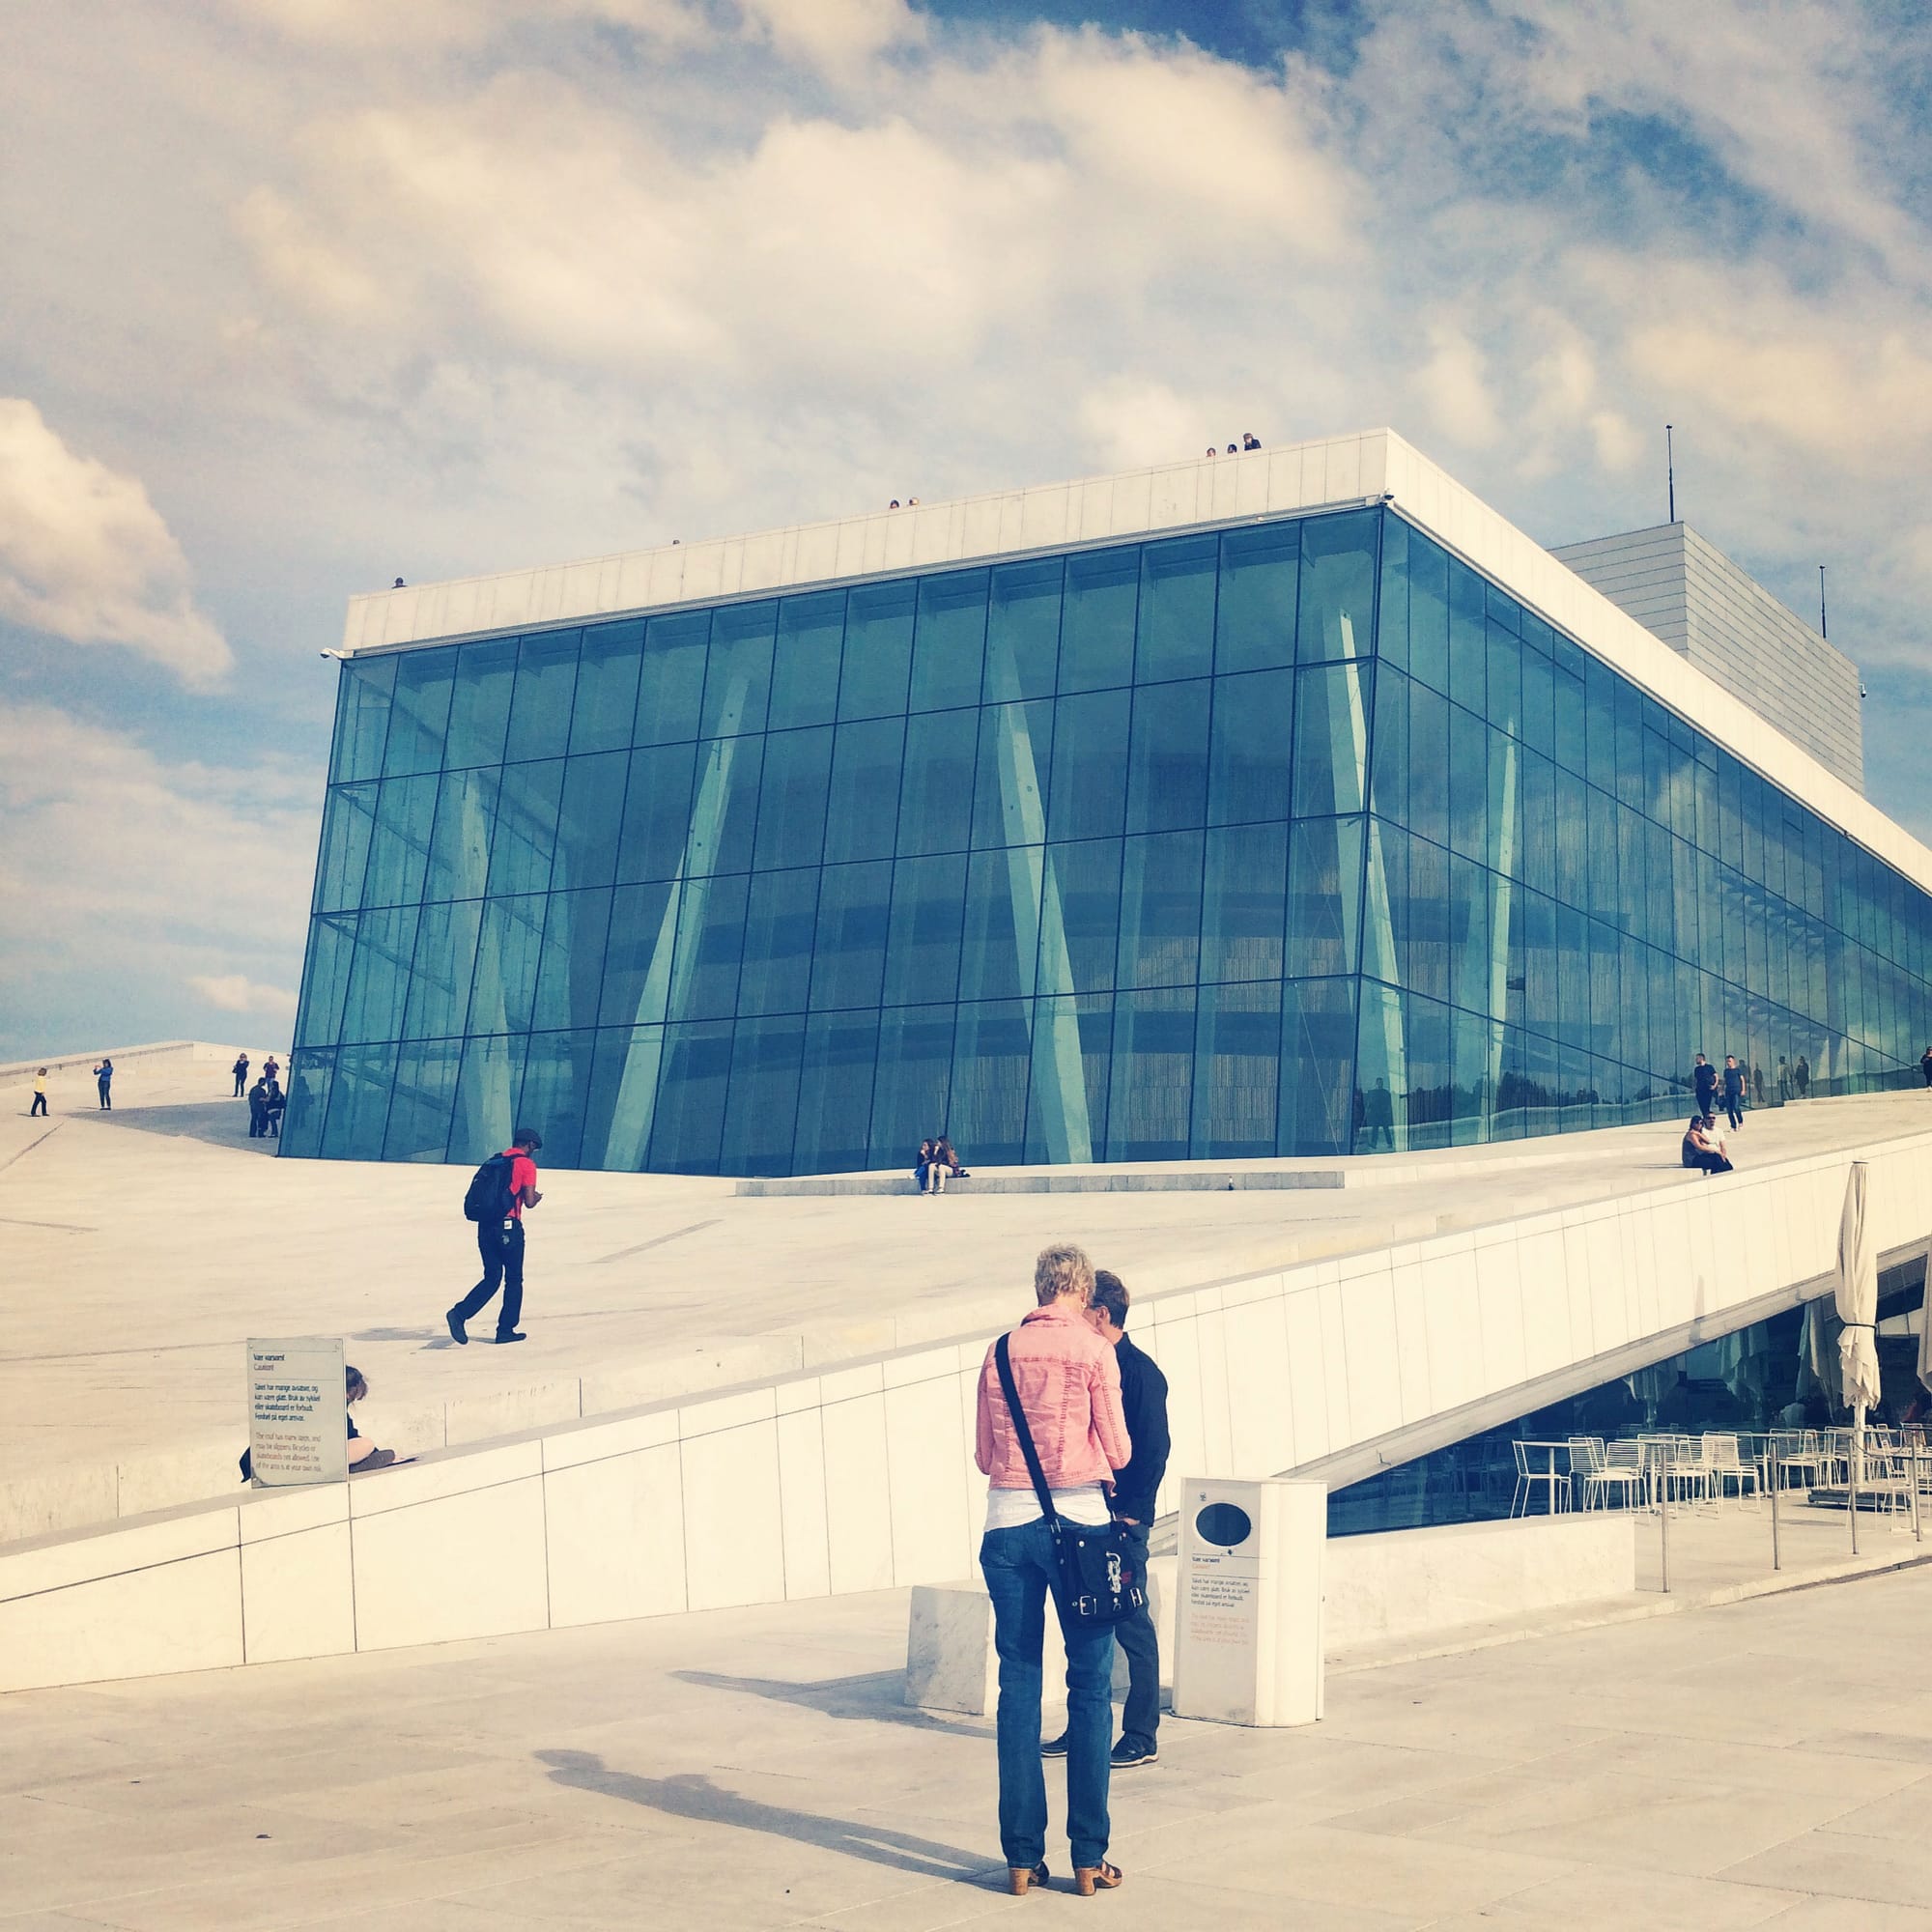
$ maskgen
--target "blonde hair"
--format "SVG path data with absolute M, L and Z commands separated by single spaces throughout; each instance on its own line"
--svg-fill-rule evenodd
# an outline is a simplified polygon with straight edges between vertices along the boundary
M 1094 1284 L 1094 1269 L 1091 1261 L 1081 1248 L 1070 1243 L 1057 1243 L 1044 1248 L 1037 1258 L 1035 1283 L 1037 1303 L 1043 1307 L 1062 1295 L 1078 1294 L 1083 1304 L 1091 1299 Z

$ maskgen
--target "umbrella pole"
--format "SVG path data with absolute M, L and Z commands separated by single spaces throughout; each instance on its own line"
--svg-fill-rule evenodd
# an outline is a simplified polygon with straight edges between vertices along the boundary
M 1861 1401 L 1855 1407 L 1854 1431 L 1848 1468 L 1848 1500 L 1851 1522 L 1851 1550 L 1854 1557 L 1859 1554 L 1858 1514 L 1860 1490 L 1863 1471 L 1863 1450 L 1866 1405 Z

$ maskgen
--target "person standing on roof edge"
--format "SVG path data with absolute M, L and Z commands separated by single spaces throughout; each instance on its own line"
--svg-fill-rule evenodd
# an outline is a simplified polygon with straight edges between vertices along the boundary
M 471 1181 L 465 1211 L 476 1221 L 478 1245 L 484 1270 L 482 1278 L 463 1300 L 445 1313 L 451 1338 L 460 1345 L 468 1344 L 467 1322 L 475 1317 L 501 1287 L 502 1297 L 495 1339 L 497 1344 L 519 1343 L 526 1337 L 517 1328 L 523 1302 L 525 1247 L 524 1211 L 540 1204 L 534 1156 L 544 1143 L 535 1128 L 517 1126 L 510 1147 L 483 1164 Z

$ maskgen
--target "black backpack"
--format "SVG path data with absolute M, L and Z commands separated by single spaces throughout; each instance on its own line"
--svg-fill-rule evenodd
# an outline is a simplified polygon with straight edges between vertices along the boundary
M 463 1209 L 466 1219 L 473 1223 L 499 1221 L 507 1214 L 510 1205 L 510 1186 L 514 1158 L 503 1152 L 491 1156 L 477 1168 L 467 1189 Z

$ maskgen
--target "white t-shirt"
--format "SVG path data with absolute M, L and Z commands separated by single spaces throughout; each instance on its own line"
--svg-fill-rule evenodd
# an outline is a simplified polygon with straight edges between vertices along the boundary
M 1040 1520 L 1044 1515 L 1033 1486 L 1022 1489 L 989 1488 L 985 1530 L 1010 1528 Z M 1056 1512 L 1067 1520 L 1089 1526 L 1104 1526 L 1112 1518 L 1104 1487 L 1096 1483 L 1050 1492 Z

